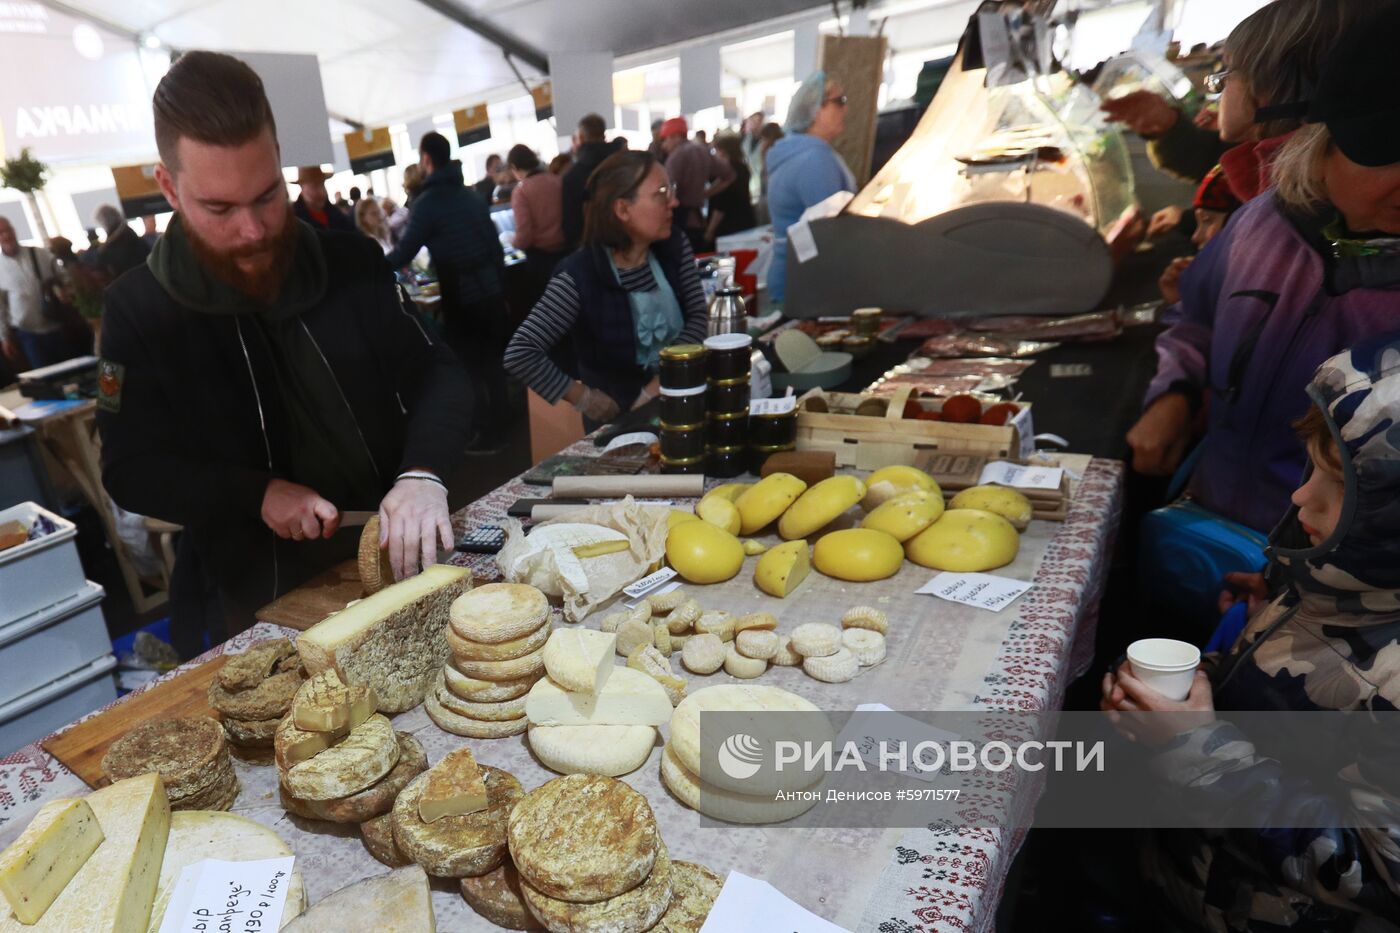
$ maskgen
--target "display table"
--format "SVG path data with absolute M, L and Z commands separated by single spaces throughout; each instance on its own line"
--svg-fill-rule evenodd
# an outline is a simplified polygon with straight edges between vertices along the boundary
M 808 620 L 836 622 L 846 607 L 865 603 L 883 608 L 890 616 L 889 658 L 845 685 L 820 684 L 795 668 L 771 668 L 760 682 L 789 689 L 830 710 L 850 710 L 869 701 L 909 710 L 972 709 L 1025 710 L 1059 706 L 1067 684 L 1086 669 L 1091 658 L 1098 607 L 1118 522 L 1122 468 L 1117 462 L 1079 457 L 1066 463 L 1080 475 L 1066 523 L 1034 522 L 1022 539 L 1021 553 L 1002 574 L 1034 581 L 1036 587 L 1006 610 L 993 614 L 913 594 L 933 573 L 908 563 L 895 577 L 873 584 L 848 584 L 814 575 L 792 596 L 782 602 L 760 594 L 751 584 L 753 560 L 729 584 L 688 588 L 705 608 L 746 612 L 761 608 L 779 616 L 781 631 Z M 863 931 L 989 930 L 1022 832 L 963 829 L 951 824 L 904 830 L 702 826 L 700 816 L 671 797 L 659 779 L 659 746 L 643 767 L 622 779 L 647 796 L 672 856 L 702 862 L 721 874 L 733 869 L 771 881 L 788 896 L 847 929 Z M 234 810 L 274 829 L 295 850 L 311 904 L 353 881 L 385 872 L 363 847 L 355 827 L 290 818 L 278 803 L 274 767 L 235 761 L 243 788 Z M 37 743 L 0 761 L 0 846 L 17 836 L 43 801 L 85 791 L 81 781 Z M 528 790 L 556 776 L 533 759 L 522 736 L 497 740 L 465 740 L 436 729 L 421 707 L 394 717 L 395 729 L 415 733 L 435 762 L 450 749 L 469 743 L 481 761 L 514 772 Z M 1025 826 L 1039 796 L 1040 782 L 1009 777 L 978 804 L 983 811 L 1006 814 Z M 516 497 L 541 491 L 514 480 L 454 515 L 454 530 L 496 522 Z M 440 930 L 484 930 L 493 928 L 469 909 L 452 884 L 434 881 L 434 904 Z M 297 632 L 263 622 L 181 669 L 265 639 Z M 481 581 L 495 577 L 493 557 L 456 555 Z M 687 673 L 691 690 L 732 680 L 722 672 L 703 678 Z

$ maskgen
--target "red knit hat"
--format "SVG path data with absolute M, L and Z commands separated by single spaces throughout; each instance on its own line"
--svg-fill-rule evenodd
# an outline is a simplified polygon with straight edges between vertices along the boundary
M 664 139 L 678 135 L 682 137 L 688 136 L 688 124 L 684 117 L 675 117 L 665 121 L 662 125 L 659 138 Z
M 1193 208 L 1230 214 L 1242 206 L 1232 191 L 1222 166 L 1218 165 L 1207 173 L 1196 193 L 1193 203 Z

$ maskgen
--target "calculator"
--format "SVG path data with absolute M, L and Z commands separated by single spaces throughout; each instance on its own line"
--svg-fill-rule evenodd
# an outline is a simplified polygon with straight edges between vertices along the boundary
M 500 526 L 491 525 L 477 527 L 471 530 L 458 541 L 455 547 L 456 551 L 467 553 L 492 554 L 499 552 L 503 547 L 505 538 L 504 531 Z

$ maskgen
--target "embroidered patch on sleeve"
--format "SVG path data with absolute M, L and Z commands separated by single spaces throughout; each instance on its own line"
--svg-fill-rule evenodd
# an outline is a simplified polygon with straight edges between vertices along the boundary
M 125 366 L 102 358 L 98 367 L 98 393 L 96 402 L 99 409 L 113 413 L 120 412 L 125 372 Z

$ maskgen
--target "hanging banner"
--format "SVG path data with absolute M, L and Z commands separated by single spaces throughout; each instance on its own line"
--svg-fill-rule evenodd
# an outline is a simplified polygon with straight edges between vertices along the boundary
M 543 121 L 551 119 L 554 114 L 552 83 L 547 81 L 531 88 L 531 95 L 534 102 L 536 121 Z
M 112 172 L 115 188 L 123 213 L 129 218 L 169 212 L 173 209 L 161 191 L 154 177 L 155 163 L 112 167 Z M 89 218 L 83 218 L 86 226 Z
M 458 145 L 463 147 L 491 138 L 487 103 L 482 103 L 453 111 L 453 120 L 457 135 Z
M 389 130 L 385 127 L 353 131 L 345 134 L 344 138 L 351 171 L 356 174 L 364 174 L 396 164 Z

